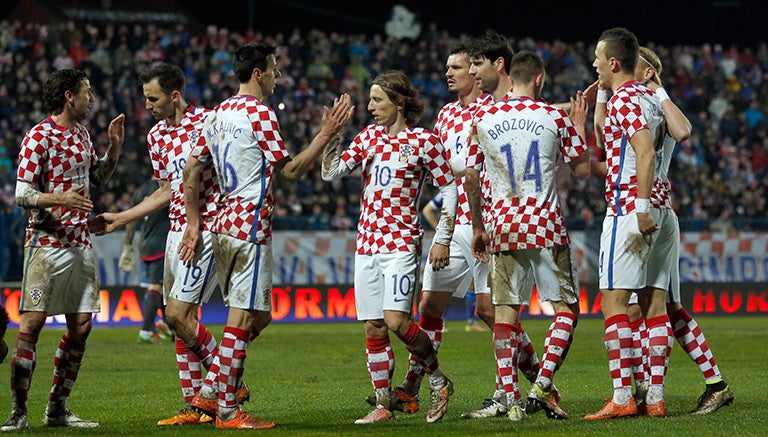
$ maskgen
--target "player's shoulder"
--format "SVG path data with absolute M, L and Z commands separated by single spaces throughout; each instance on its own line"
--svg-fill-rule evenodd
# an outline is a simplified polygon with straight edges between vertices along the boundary
M 48 119 L 46 119 L 39 122 L 33 126 L 27 131 L 26 136 L 29 137 L 38 137 L 41 135 L 47 135 L 56 130 L 57 130 L 57 126 L 53 122 Z
M 185 115 L 186 118 L 193 122 L 197 122 L 205 120 L 205 119 L 209 114 L 213 113 L 213 109 L 206 108 L 201 106 L 194 106 L 190 105 Z
M 58 137 L 59 139 L 64 132 L 64 129 L 53 122 L 49 117 L 32 126 L 26 133 L 23 141 L 24 147 L 33 147 L 39 145 L 44 145 L 50 142 L 56 142 Z
M 408 137 L 416 138 L 420 141 L 424 142 L 435 143 L 439 142 L 439 138 L 438 134 L 431 130 L 425 128 L 421 126 L 413 126 L 406 129 L 405 132 Z

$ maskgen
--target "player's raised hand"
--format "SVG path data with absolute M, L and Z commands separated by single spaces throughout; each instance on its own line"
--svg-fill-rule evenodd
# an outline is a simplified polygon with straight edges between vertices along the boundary
M 588 107 L 586 99 L 582 91 L 577 91 L 576 97 L 570 97 L 570 110 L 569 117 L 572 121 L 575 126 L 579 127 L 583 127 L 586 122 L 588 111 Z
M 123 144 L 125 134 L 125 130 L 124 125 L 125 115 L 121 113 L 110 122 L 108 129 L 108 134 L 110 145 L 119 146 Z
M 597 92 L 600 88 L 599 81 L 596 81 L 588 86 L 583 92 L 584 97 L 588 106 L 593 106 L 596 102 Z
M 324 113 L 322 121 L 322 130 L 326 131 L 333 135 L 337 133 L 342 127 L 350 121 L 354 111 L 354 105 L 351 105 L 351 97 L 345 93 L 339 97 L 334 99 L 333 107 L 330 110 L 324 105 Z

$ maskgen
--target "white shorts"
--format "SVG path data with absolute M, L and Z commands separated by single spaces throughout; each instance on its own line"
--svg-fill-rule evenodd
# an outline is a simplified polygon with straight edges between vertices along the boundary
M 166 244 L 165 269 L 163 281 L 164 300 L 167 304 L 168 296 L 178 301 L 199 305 L 208 302 L 219 283 L 218 277 L 214 269 L 214 258 L 211 241 L 211 231 L 202 231 L 200 244 L 193 260 L 189 263 L 184 263 L 179 260 L 178 248 L 183 236 L 183 231 L 169 231 Z
M 41 247 L 25 247 L 24 254 L 23 276 L 19 308 L 21 312 L 36 311 L 53 315 L 73 313 L 95 313 L 100 312 L 99 288 L 95 254 L 93 248 L 75 247 L 69 248 Z
M 212 234 L 212 245 L 216 260 L 216 269 L 221 282 L 223 301 L 226 306 L 245 310 L 272 311 L 272 252 L 271 243 L 265 244 L 257 244 L 221 234 Z
M 456 225 L 450 246 L 450 260 L 448 266 L 438 271 L 434 271 L 431 264 L 427 263 L 424 268 L 422 291 L 451 292 L 456 298 L 464 298 L 473 280 L 475 294 L 490 294 L 490 288 L 488 284 L 488 264 L 478 261 L 472 254 L 471 245 L 473 234 L 472 225 L 468 224 Z
M 491 254 L 490 263 L 490 278 L 492 294 L 492 304 L 497 305 L 529 305 L 532 292 L 532 286 L 534 281 L 537 288 L 540 301 L 555 302 L 560 301 L 570 304 L 578 302 L 578 290 L 576 276 L 569 246 L 507 251 Z
M 671 290 L 672 272 L 679 269 L 678 262 L 679 258 L 680 236 L 679 227 L 677 217 L 672 209 L 664 209 L 652 208 L 651 211 L 655 222 L 660 226 L 659 230 L 655 232 L 653 243 L 648 261 L 646 281 L 647 285 L 658 289 Z M 679 278 L 678 276 L 677 297 L 679 302 Z
M 358 320 L 374 320 L 383 318 L 383 311 L 397 311 L 410 314 L 412 312 L 416 286 L 418 279 L 419 264 L 417 256 L 413 253 L 407 252 L 395 252 L 391 253 L 368 255 L 355 254 L 355 300 Z
M 604 290 L 636 290 L 644 288 L 646 284 L 647 263 L 653 242 L 655 233 L 650 235 L 644 235 L 639 232 L 636 213 L 620 216 L 607 216 L 604 220 L 600 243 L 599 264 L 599 289 Z

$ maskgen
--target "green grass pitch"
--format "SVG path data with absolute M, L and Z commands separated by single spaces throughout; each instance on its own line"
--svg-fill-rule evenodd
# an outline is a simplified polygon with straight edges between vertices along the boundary
M 582 420 L 583 415 L 596 411 L 612 393 L 603 341 L 602 319 L 580 319 L 569 356 L 554 380 L 564 397 L 561 406 L 571 415 L 568 421 L 547 420 L 543 411 L 518 424 L 505 419 L 462 420 L 459 413 L 473 408 L 492 393 L 494 377 L 493 351 L 490 332 L 464 332 L 462 321 L 450 321 L 440 353 L 442 367 L 457 387 L 445 418 L 437 424 L 426 424 L 425 417 L 429 393 L 426 383 L 422 391 L 422 411 L 412 415 L 397 414 L 394 421 L 368 426 L 356 426 L 352 422 L 369 411 L 364 399 L 372 390 L 364 362 L 364 337 L 361 323 L 272 324 L 248 349 L 245 379 L 252 389 L 252 399 L 243 408 L 257 416 L 277 422 L 276 428 L 257 432 L 278 436 L 332 436 L 341 435 L 390 436 L 467 436 L 492 435 L 542 436 L 717 435 L 737 436 L 764 435 L 768 425 L 767 376 L 768 321 L 762 317 L 698 317 L 723 374 L 736 394 L 735 403 L 707 416 L 688 416 L 704 387 L 700 371 L 675 343 L 666 385 L 667 419 L 637 418 L 595 422 Z M 95 328 L 89 340 L 83 367 L 68 406 L 82 417 L 101 422 L 101 427 L 93 430 L 49 429 L 40 424 L 50 385 L 53 354 L 62 331 L 46 327 L 37 346 L 38 360 L 30 394 L 29 411 L 30 429 L 23 435 L 161 435 L 206 436 L 231 433 L 217 430 L 211 425 L 165 428 L 156 426 L 157 420 L 173 415 L 182 407 L 173 345 L 169 340 L 152 345 L 136 344 L 137 328 Z M 0 414 L 4 420 L 10 410 L 9 367 L 7 362 L 0 367 Z M 549 319 L 523 320 L 540 355 Z M 393 335 L 397 364 L 393 385 L 401 383 L 407 364 L 407 353 Z M 208 327 L 220 340 L 222 327 L 217 325 Z M 17 330 L 11 328 L 5 336 L 11 345 Z M 528 381 L 521 381 L 523 396 L 527 395 Z

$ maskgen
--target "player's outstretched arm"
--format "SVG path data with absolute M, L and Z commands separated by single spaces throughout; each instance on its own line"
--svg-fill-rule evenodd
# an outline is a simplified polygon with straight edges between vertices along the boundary
M 158 182 L 160 187 L 139 203 L 126 210 L 116 213 L 104 213 L 99 216 L 104 219 L 106 225 L 103 232 L 97 233 L 97 235 L 102 235 L 111 233 L 121 228 L 122 226 L 127 225 L 160 210 L 170 204 L 171 194 L 170 185 L 169 181 L 162 180 Z
M 281 175 L 288 180 L 293 181 L 297 180 L 304 176 L 310 167 L 322 153 L 325 147 L 331 143 L 338 143 L 341 130 L 350 120 L 354 111 L 354 107 L 351 103 L 351 97 L 346 93 L 334 100 L 334 105 L 330 110 L 324 106 L 324 114 L 322 120 L 322 127 L 320 131 L 313 139 L 309 146 L 293 158 L 277 168 Z

